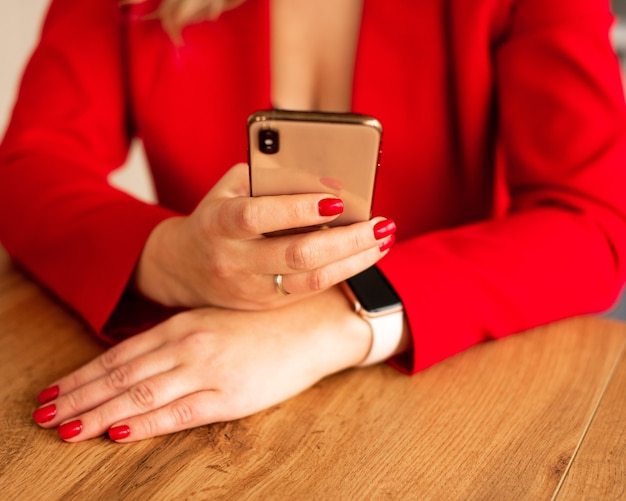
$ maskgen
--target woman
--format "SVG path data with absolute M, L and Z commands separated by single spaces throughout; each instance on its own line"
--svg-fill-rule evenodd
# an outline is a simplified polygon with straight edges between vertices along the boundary
M 38 46 L 25 73 L 13 117 L 0 150 L 0 239 L 15 260 L 78 312 L 105 339 L 118 344 L 90 364 L 57 381 L 41 393 L 34 420 L 44 428 L 57 428 L 62 439 L 75 443 L 108 432 L 111 439 L 126 442 L 249 415 L 295 395 L 328 374 L 387 359 L 399 369 L 412 374 L 484 340 L 500 338 L 554 320 L 608 308 L 624 283 L 626 248 L 625 108 L 617 61 L 607 37 L 612 21 L 607 2 L 592 0 L 431 0 L 427 2 L 259 0 L 218 4 L 210 0 L 152 0 L 120 5 L 114 0 L 53 0 Z M 342 211 L 342 201 L 330 193 L 250 198 L 246 165 L 245 120 L 253 111 L 271 108 L 358 112 L 376 116 L 384 125 L 384 145 L 372 220 L 340 228 L 271 238 L 261 236 L 270 231 L 328 223 Z M 403 301 L 401 321 L 383 332 L 356 314 L 339 283 L 376 263 Z M 141 137 L 155 182 L 159 205 L 144 204 L 108 185 L 106 176 L 123 162 L 132 136 Z

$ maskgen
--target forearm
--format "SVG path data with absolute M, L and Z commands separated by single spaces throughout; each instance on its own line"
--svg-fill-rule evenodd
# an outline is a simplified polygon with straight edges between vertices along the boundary
M 183 281 L 178 278 L 186 275 L 179 268 L 186 261 L 191 261 L 192 257 L 183 253 L 184 259 L 179 259 L 182 250 L 175 247 L 181 244 L 182 239 L 175 237 L 184 221 L 184 217 L 173 217 L 161 221 L 152 231 L 148 237 L 138 261 L 132 281 L 135 288 L 144 296 L 151 300 L 166 306 L 175 307 L 179 306 L 190 307 L 204 306 L 197 299 L 193 297 Z

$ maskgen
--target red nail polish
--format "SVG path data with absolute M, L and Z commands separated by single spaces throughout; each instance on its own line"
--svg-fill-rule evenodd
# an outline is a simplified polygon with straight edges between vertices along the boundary
M 56 416 L 57 410 L 55 405 L 48 405 L 48 406 L 35 410 L 32 415 L 36 423 L 41 424 L 46 423 L 52 420 Z
M 130 437 L 130 430 L 129 426 L 125 425 L 121 425 L 119 426 L 113 427 L 108 430 L 108 434 L 110 439 L 115 441 L 124 439 Z
M 392 247 L 396 240 L 396 238 L 394 234 L 392 234 L 389 238 L 379 245 L 380 252 L 383 252 Z
M 61 439 L 66 440 L 70 439 L 80 434 L 83 428 L 82 421 L 77 420 L 70 422 L 66 423 L 58 427 L 58 433 Z
M 375 224 L 374 229 L 374 235 L 377 240 L 382 239 L 392 234 L 396 231 L 396 225 L 394 221 L 390 219 L 386 219 L 379 222 Z
M 59 388 L 57 384 L 44 390 L 39 394 L 37 398 L 40 404 L 44 404 L 49 402 L 57 398 L 59 394 Z
M 318 202 L 318 210 L 320 216 L 334 216 L 338 215 L 342 213 L 344 209 L 344 205 L 342 200 L 337 198 L 326 198 L 328 199 L 323 199 Z

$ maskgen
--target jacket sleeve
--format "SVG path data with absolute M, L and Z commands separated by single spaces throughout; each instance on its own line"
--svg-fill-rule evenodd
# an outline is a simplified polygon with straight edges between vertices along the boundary
M 482 341 L 499 338 L 566 317 L 604 310 L 611 305 L 623 285 L 626 267 L 626 115 L 618 62 L 607 36 L 613 19 L 606 2 L 595 0 L 524 0 L 515 2 L 505 36 L 494 47 L 491 60 L 495 88 L 499 146 L 510 203 L 507 212 L 491 220 L 426 235 L 397 245 L 379 265 L 402 296 L 414 339 L 413 352 L 390 361 L 393 365 L 407 372 L 416 372 Z
M 101 331 L 121 298 L 148 235 L 157 223 L 172 214 L 162 208 L 141 202 L 111 186 L 107 176 L 125 161 L 129 143 L 121 58 L 121 16 L 117 2 L 108 0 L 53 0 L 42 31 L 41 39 L 25 71 L 10 124 L 0 149 L 0 242 L 19 264 L 73 308 L 97 331 Z

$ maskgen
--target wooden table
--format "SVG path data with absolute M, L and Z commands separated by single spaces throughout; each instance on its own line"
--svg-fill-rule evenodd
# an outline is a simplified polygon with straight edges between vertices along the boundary
M 499 341 L 478 346 L 414 377 L 403 376 L 385 365 L 347 372 L 331 377 L 290 401 L 244 420 L 209 426 L 129 445 L 114 444 L 104 437 L 79 444 L 62 443 L 55 432 L 40 429 L 29 417 L 36 406 L 35 396 L 48 383 L 98 354 L 105 348 L 89 334 L 85 326 L 36 285 L 13 268 L 5 254 L 0 254 L 0 498 L 9 500 L 56 499 L 123 500 L 172 499 L 301 499 L 338 500 L 384 499 L 605 500 L 626 498 L 626 325 L 594 317 L 572 319 Z

